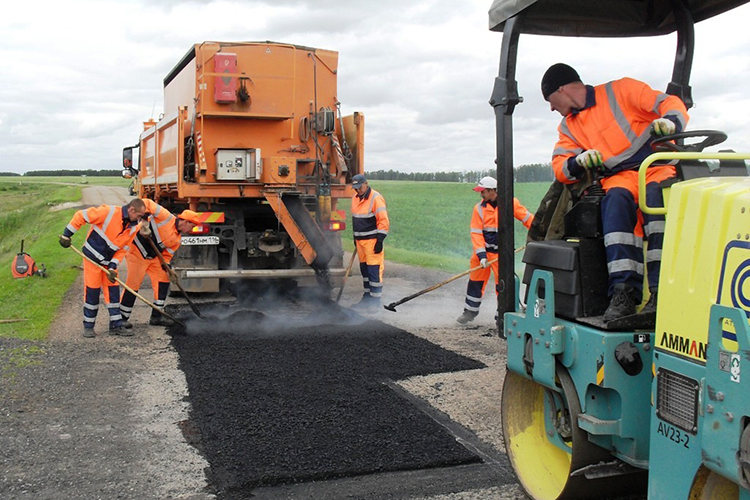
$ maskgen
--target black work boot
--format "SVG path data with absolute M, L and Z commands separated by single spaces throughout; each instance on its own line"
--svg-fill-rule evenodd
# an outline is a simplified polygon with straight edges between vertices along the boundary
M 95 336 L 95 332 L 93 328 L 85 327 L 84 327 L 82 335 L 85 338 L 94 338 Z
M 164 326 L 166 327 L 171 326 L 175 323 L 173 321 L 154 309 L 151 314 L 150 320 L 149 321 L 149 325 L 154 326 Z
M 463 325 L 468 323 L 474 320 L 478 314 L 477 312 L 467 311 L 469 310 L 464 310 L 461 316 L 456 320 L 459 324 Z
M 654 290 L 650 290 L 650 295 L 649 299 L 643 308 L 640 313 L 645 314 L 656 313 L 657 299 L 657 289 L 652 289 Z
M 603 316 L 603 320 L 607 322 L 627 316 L 635 314 L 636 310 L 636 303 L 633 297 L 635 291 L 632 287 L 623 283 L 619 283 L 614 286 L 614 292 L 609 305 Z
M 127 329 L 122 326 L 119 326 L 115 327 L 110 327 L 109 330 L 109 335 L 118 336 L 132 336 L 134 335 L 132 331 Z
M 127 319 L 123 319 L 122 322 L 122 327 L 124 327 L 126 329 L 131 329 L 133 328 L 133 324 Z

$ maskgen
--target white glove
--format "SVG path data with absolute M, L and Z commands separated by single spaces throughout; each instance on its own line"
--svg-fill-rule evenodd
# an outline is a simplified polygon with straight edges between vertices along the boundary
M 482 268 L 487 268 L 488 266 L 488 260 L 485 258 L 484 258 L 480 260 L 480 264 Z
M 603 167 L 603 161 L 601 153 L 597 150 L 591 149 L 593 150 L 588 150 L 578 155 L 575 160 L 578 165 L 584 168 L 589 169 L 595 168 L 600 169 Z
M 660 118 L 653 121 L 651 125 L 653 133 L 657 136 L 671 135 L 675 133 L 676 127 L 674 122 L 668 119 L 664 118 Z

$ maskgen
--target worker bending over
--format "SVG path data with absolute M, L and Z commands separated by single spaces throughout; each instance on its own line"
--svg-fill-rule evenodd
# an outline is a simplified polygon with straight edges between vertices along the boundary
M 356 193 L 353 197 L 351 207 L 354 241 L 365 290 L 361 301 L 353 307 L 373 311 L 379 309 L 382 293 L 382 280 L 384 268 L 384 261 L 383 242 L 389 232 L 389 221 L 384 198 L 381 194 L 369 187 L 365 176 L 360 173 L 352 177 L 352 186 Z
M 550 103 L 551 110 L 559 112 L 563 118 L 558 128 L 559 138 L 553 152 L 552 164 L 556 177 L 560 182 L 569 184 L 579 181 L 588 169 L 599 171 L 603 177 L 601 184 L 606 193 L 601 204 L 603 229 L 609 277 L 610 303 L 602 318 L 607 321 L 634 314 L 643 297 L 643 235 L 647 237 L 648 249 L 646 260 L 651 297 L 642 312 L 655 312 L 665 220 L 662 215 L 641 214 L 638 208 L 638 167 L 651 152 L 651 144 L 657 136 L 669 135 L 684 130 L 689 118 L 684 103 L 677 97 L 654 90 L 644 83 L 630 78 L 624 78 L 597 86 L 583 85 L 576 70 L 565 64 L 559 63 L 550 67 L 543 76 L 541 86 L 544 99 Z M 649 206 L 663 206 L 663 198 L 658 183 L 675 175 L 675 167 L 663 164 L 649 167 L 646 176 L 646 198 Z
M 465 324 L 475 319 L 478 314 L 485 288 L 492 272 L 494 273 L 496 288 L 496 294 L 499 293 L 497 285 L 499 279 L 498 248 L 498 236 L 497 180 L 489 176 L 481 179 L 474 190 L 480 193 L 482 199 L 474 208 L 471 221 L 471 240 L 474 253 L 470 261 L 470 268 L 481 267 L 470 273 L 463 314 L 456 320 L 460 324 Z M 534 216 L 514 197 L 514 217 L 521 222 L 528 229 L 532 224 Z
M 170 272 L 162 264 L 149 239 L 158 250 L 168 266 L 181 244 L 181 235 L 189 234 L 200 221 L 198 214 L 190 210 L 184 210 L 177 218 L 165 209 L 149 200 L 154 205 L 153 212 L 146 229 L 141 229 L 126 255 L 128 273 L 126 285 L 137 292 L 144 278 L 148 273 L 153 291 L 154 304 L 163 309 L 169 291 L 170 279 Z M 122 314 L 126 327 L 133 327 L 129 321 L 136 298 L 134 294 L 127 290 L 123 294 L 121 306 Z M 171 326 L 174 322 L 155 309 L 152 309 L 149 325 L 162 326 Z
M 83 259 L 84 282 L 83 337 L 90 338 L 95 337 L 94 327 L 99 307 L 101 289 L 104 289 L 104 298 L 109 314 L 109 334 L 126 336 L 133 335 L 122 326 L 119 286 L 116 282 L 118 266 L 136 235 L 139 227 L 138 223 L 147 211 L 143 200 L 135 198 L 124 206 L 114 206 L 104 205 L 77 211 L 59 238 L 60 245 L 66 248 L 71 246 L 71 237 L 87 223 L 90 227 L 82 251 L 84 255 L 109 271 L 105 272 L 87 259 Z

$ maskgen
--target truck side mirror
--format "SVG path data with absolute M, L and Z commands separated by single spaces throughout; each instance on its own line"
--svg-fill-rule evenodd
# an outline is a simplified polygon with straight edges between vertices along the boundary
M 124 169 L 131 169 L 133 165 L 133 148 L 131 147 L 127 147 L 123 149 L 123 165 L 122 165 Z
M 131 178 L 137 174 L 137 170 L 133 168 L 133 147 L 127 147 L 123 149 L 123 160 L 122 167 L 123 165 L 122 177 L 127 179 Z

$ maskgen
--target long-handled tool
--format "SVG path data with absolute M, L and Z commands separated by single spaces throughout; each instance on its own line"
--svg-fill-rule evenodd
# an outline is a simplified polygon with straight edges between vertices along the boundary
M 454 276 L 442 282 L 420 291 L 390 304 L 382 306 L 386 309 L 393 312 L 397 312 L 395 308 L 397 306 L 413 299 L 443 286 L 453 281 L 482 268 L 482 266 L 477 266 Z M 487 264 L 488 266 L 498 260 L 498 258 L 490 260 Z
M 164 257 L 157 247 L 153 240 L 149 237 L 146 237 L 151 247 L 154 251 L 160 261 L 162 266 L 170 276 L 174 277 L 174 281 L 173 281 L 182 293 L 192 310 L 198 317 L 204 319 L 197 307 L 192 301 L 180 283 L 179 278 L 177 274 L 166 261 Z
M 116 276 L 114 280 L 131 293 L 153 309 L 169 318 L 184 328 L 187 326 L 181 321 L 157 306 L 153 303 L 128 286 Z M 95 265 L 107 274 L 110 271 L 84 254 L 75 246 L 71 245 L 70 248 L 72 249 L 82 257 Z
M 347 280 L 353 265 L 355 259 L 357 254 L 356 249 L 352 253 L 352 255 L 343 278 L 342 284 L 339 291 L 336 299 L 336 303 L 339 303 L 341 297 Z

